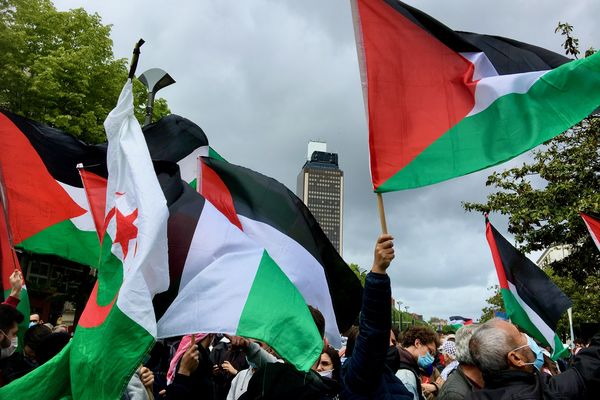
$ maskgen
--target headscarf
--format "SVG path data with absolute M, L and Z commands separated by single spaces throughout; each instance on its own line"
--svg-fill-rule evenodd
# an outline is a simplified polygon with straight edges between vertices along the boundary
M 173 382 L 176 372 L 177 366 L 183 355 L 187 350 L 191 342 L 191 335 L 185 335 L 182 339 L 169 365 L 169 369 L 167 375 L 167 386 Z M 195 335 L 195 343 L 198 343 L 206 337 L 208 336 L 208 333 L 199 333 Z

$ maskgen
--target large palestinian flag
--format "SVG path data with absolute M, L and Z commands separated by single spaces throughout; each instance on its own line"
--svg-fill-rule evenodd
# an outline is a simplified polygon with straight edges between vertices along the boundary
M 82 264 L 96 267 L 98 263 L 99 242 L 76 165 L 80 163 L 90 171 L 106 178 L 106 144 L 88 145 L 60 131 L 47 126 L 7 112 L 1 112 L 0 117 L 0 166 L 3 173 L 3 185 L 7 198 L 9 222 L 12 230 L 14 245 L 28 251 L 43 254 L 53 254 Z M 196 125 L 182 117 L 172 115 L 144 128 L 144 134 L 152 158 L 177 162 L 181 163 L 187 182 L 195 181 L 198 155 L 209 155 L 208 142 L 202 130 Z
M 219 160 L 203 157 L 202 162 L 199 188 L 202 194 L 234 224 L 250 238 L 265 248 L 302 294 L 307 303 L 319 309 L 325 317 L 327 337 L 333 345 L 339 344 L 340 338 L 339 332 L 348 329 L 355 321 L 360 310 L 362 295 L 362 288 L 359 281 L 331 244 L 315 219 L 300 199 L 279 182 L 254 171 Z
M 491 251 L 499 281 L 502 298 L 507 314 L 513 323 L 546 346 L 552 346 L 554 359 L 562 356 L 568 351 L 555 333 L 558 321 L 563 313 L 571 306 L 572 302 L 550 279 L 543 271 L 515 248 L 492 226 L 486 218 L 486 235 Z
M 383 192 L 420 187 L 470 173 L 508 160 L 561 133 L 587 116 L 600 105 L 600 53 L 575 61 L 536 46 L 501 37 L 454 31 L 422 12 L 397 0 L 352 0 L 358 54 L 368 118 L 371 173 L 375 191 Z
M 594 242 L 600 251 L 600 216 L 590 213 L 580 213 L 581 216 L 585 223 L 592 238 Z

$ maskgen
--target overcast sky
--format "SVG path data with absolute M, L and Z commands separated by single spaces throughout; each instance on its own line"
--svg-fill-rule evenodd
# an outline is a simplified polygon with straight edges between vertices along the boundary
M 111 24 L 115 56 L 129 58 L 134 44 L 141 36 L 145 41 L 137 73 L 158 66 L 169 72 L 177 82 L 159 93 L 168 100 L 172 112 L 189 118 L 204 129 L 212 146 L 231 162 L 245 166 L 275 178 L 295 192 L 296 177 L 305 160 L 308 140 L 319 139 L 328 142 L 328 150 L 339 154 L 340 167 L 345 172 L 344 259 L 370 269 L 373 245 L 380 230 L 375 196 L 372 192 L 368 165 L 367 132 L 349 0 L 264 1 L 198 0 L 175 1 L 109 0 L 97 1 L 61 0 L 54 3 L 61 10 L 78 7 L 100 14 L 104 24 Z M 396 258 L 390 270 L 394 297 L 410 307 L 409 311 L 444 318 L 454 315 L 478 318 L 490 292 L 486 288 L 497 283 L 489 249 L 485 240 L 483 216 L 463 212 L 460 201 L 483 201 L 487 192 L 484 184 L 491 169 L 424 188 L 384 195 L 389 231 L 395 236 Z M 596 0 L 505 0 L 501 1 L 477 0 L 407 1 L 454 29 L 509 37 L 560 52 L 562 40 L 554 31 L 558 21 L 571 23 L 583 49 L 600 47 L 600 1 Z M 507 236 L 505 218 L 492 215 L 492 222 Z M 504 168 L 527 159 L 526 155 L 500 167 Z

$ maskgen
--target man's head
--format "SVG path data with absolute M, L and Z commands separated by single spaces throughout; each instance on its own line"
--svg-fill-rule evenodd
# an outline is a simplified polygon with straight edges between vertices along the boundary
M 522 370 L 531 372 L 534 368 L 533 363 L 536 359 L 536 355 L 531 347 L 535 345 L 529 343 L 528 337 L 517 329 L 517 327 L 510 323 L 500 319 L 494 319 L 480 326 L 473 334 L 469 343 L 469 350 L 474 363 L 481 371 L 483 375 L 489 375 L 508 370 Z
M 424 326 L 413 326 L 403 334 L 402 345 L 412 356 L 423 369 L 426 364 L 431 365 L 437 352 L 437 349 L 440 345 L 440 341 L 438 335 L 431 328 Z
M 30 314 L 30 323 L 29 325 L 30 327 L 35 325 L 40 324 L 40 318 L 39 314 Z
M 34 325 L 28 329 L 25 333 L 23 341 L 24 345 L 24 353 L 27 357 L 32 358 L 36 358 L 36 353 L 40 347 L 45 338 L 53 332 L 47 326 L 43 325 Z
M 7 348 L 11 346 L 11 342 L 15 340 L 18 330 L 18 325 L 23 321 L 24 317 L 22 313 L 14 308 L 8 305 L 0 304 L 0 348 Z
M 466 325 L 457 330 L 455 337 L 456 351 L 456 360 L 461 364 L 474 365 L 474 363 L 469 350 L 469 342 L 473 334 L 478 327 L 477 325 Z

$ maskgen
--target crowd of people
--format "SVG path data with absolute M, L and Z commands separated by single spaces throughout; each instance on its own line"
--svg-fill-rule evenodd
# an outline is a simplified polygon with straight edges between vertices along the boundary
M 447 400 L 470 399 L 595 399 L 600 394 L 600 334 L 593 337 L 589 343 L 577 347 L 569 360 L 557 362 L 532 338 L 507 321 L 495 319 L 482 324 L 462 327 L 453 335 L 442 337 L 427 326 L 414 326 L 398 335 L 391 327 L 391 286 L 387 271 L 394 256 L 393 237 L 383 234 L 376 242 L 373 266 L 365 281 L 362 307 L 358 323 L 348 331 L 346 345 L 340 349 L 332 348 L 325 337 L 325 320 L 319 311 L 309 306 L 313 319 L 323 338 L 323 352 L 309 372 L 299 371 L 266 344 L 253 339 L 212 333 L 200 333 L 158 342 L 149 356 L 138 369 L 124 389 L 123 399 L 137 400 L 156 399 L 176 400 L 184 399 L 233 400 L 277 399 L 356 399 Z M 29 327 L 24 336 L 24 348 L 18 352 L 17 331 L 24 317 L 17 309 L 23 277 L 16 270 L 11 277 L 11 293 L 0 307 L 0 384 L 6 384 L 24 375 L 57 354 L 68 343 L 69 334 L 63 330 L 43 324 L 38 315 L 32 314 Z

